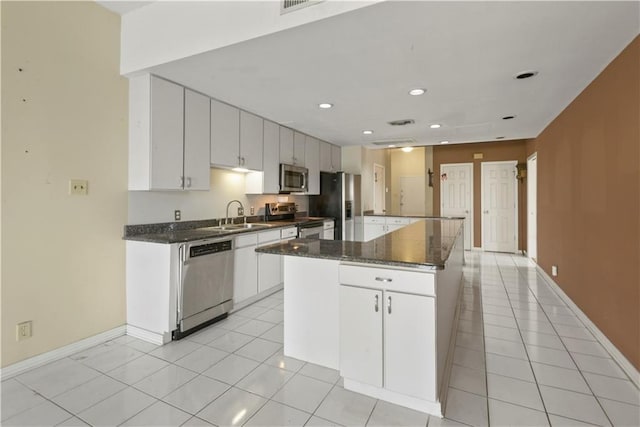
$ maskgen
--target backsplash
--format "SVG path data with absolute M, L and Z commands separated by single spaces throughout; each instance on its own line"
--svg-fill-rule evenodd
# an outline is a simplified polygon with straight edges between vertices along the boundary
M 250 215 L 250 207 L 255 207 L 255 215 L 263 215 L 265 203 L 278 201 L 278 197 L 287 197 L 288 201 L 297 203 L 299 211 L 308 211 L 308 196 L 276 195 L 245 195 L 245 174 L 233 172 L 228 170 L 211 168 L 211 191 L 187 191 L 183 192 L 175 191 L 128 191 L 128 224 L 143 224 L 174 221 L 174 210 L 180 210 L 182 221 L 203 220 L 213 218 L 223 218 L 225 214 L 227 203 L 235 199 L 240 201 L 244 206 L 246 216 Z M 231 217 L 236 217 L 238 204 L 234 203 L 230 208 L 229 213 Z

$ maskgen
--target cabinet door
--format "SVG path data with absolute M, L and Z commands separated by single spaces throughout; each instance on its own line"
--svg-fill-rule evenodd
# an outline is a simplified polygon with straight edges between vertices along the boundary
M 188 190 L 209 190 L 210 184 L 210 98 L 185 88 L 184 139 L 184 188 Z
M 255 251 L 256 245 L 244 247 L 235 250 L 234 255 L 234 294 L 233 299 L 234 303 L 238 303 L 257 294 L 257 254 Z
M 239 165 L 239 130 L 240 110 L 234 107 L 212 99 L 211 102 L 211 164 L 215 165 L 235 167 Z
M 182 189 L 183 173 L 183 151 L 184 141 L 183 137 L 184 125 L 184 88 L 178 85 L 156 77 L 151 77 L 151 145 L 150 162 L 151 189 L 158 190 L 177 190 Z
M 264 170 L 263 183 L 263 194 L 277 194 L 279 191 L 279 165 L 280 161 L 279 156 L 279 125 L 264 119 L 264 137 L 263 172 Z
M 305 152 L 306 136 L 298 132 L 294 132 L 294 140 L 293 157 L 294 165 L 299 166 L 305 166 Z
M 320 195 L 320 173 L 319 162 L 320 153 L 319 142 L 317 139 L 307 136 L 305 144 L 305 164 L 308 169 L 308 189 L 307 193 L 310 195 Z
M 331 145 L 331 155 L 332 171 L 335 172 L 340 171 L 342 167 L 341 164 L 341 148 L 337 146 L 333 145 Z
M 334 240 L 334 235 L 335 229 L 333 228 L 329 228 L 331 229 L 325 229 L 323 232 L 323 239 L 326 240 Z
M 282 283 L 282 274 L 281 270 L 282 266 L 281 256 L 272 254 L 258 254 L 258 293 L 272 288 Z
M 291 129 L 281 126 L 280 127 L 280 133 L 279 137 L 280 145 L 279 149 L 280 157 L 280 163 L 294 165 L 294 133 Z
M 372 240 L 385 234 L 385 224 L 364 224 L 364 241 Z
M 384 296 L 384 328 L 384 385 L 386 389 L 431 401 L 436 401 L 436 368 L 435 299 L 431 297 L 414 295 L 385 291 Z
M 326 172 L 332 172 L 332 159 L 331 144 L 320 140 L 320 170 Z
M 340 373 L 343 377 L 379 387 L 383 386 L 382 333 L 382 320 L 383 316 L 382 291 L 340 285 Z
M 241 110 L 240 115 L 240 163 L 242 167 L 252 170 L 262 171 L 263 167 L 263 119 L 257 116 Z

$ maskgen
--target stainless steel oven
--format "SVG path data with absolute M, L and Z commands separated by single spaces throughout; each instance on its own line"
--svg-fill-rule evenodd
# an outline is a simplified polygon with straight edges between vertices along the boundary
M 308 171 L 307 168 L 284 164 L 280 164 L 280 193 L 286 193 L 307 192 Z
M 173 334 L 173 339 L 179 339 L 225 316 L 233 307 L 233 291 L 234 247 L 232 238 L 198 240 L 180 246 L 181 261 L 179 267 L 180 282 L 178 298 L 177 329 Z

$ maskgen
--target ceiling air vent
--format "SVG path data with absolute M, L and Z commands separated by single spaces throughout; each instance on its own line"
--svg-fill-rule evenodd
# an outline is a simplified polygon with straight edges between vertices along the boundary
M 287 13 L 304 8 L 320 3 L 326 0 L 281 0 L 281 4 L 280 13 L 281 15 Z
M 416 143 L 415 139 L 409 138 L 404 138 L 400 139 L 391 139 L 377 140 L 372 142 L 371 144 L 381 146 L 395 145 L 398 146 L 411 145 Z
M 403 126 L 411 124 L 413 124 L 416 122 L 412 119 L 404 119 L 400 120 L 396 120 L 388 122 L 389 125 L 394 126 Z

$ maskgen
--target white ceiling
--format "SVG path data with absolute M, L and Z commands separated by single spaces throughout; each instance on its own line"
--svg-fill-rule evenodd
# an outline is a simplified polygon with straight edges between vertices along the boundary
M 442 139 L 453 143 L 536 137 L 604 68 L 639 32 L 639 2 L 474 2 L 388 1 L 323 20 L 156 67 L 152 72 L 262 116 L 322 139 L 342 145 L 367 144 L 377 140 L 413 138 L 419 145 L 439 144 Z M 399 128 L 388 125 L 388 121 L 406 118 L 415 119 L 415 124 Z M 540 71 L 537 77 L 518 81 L 512 76 L 526 70 Z M 416 97 L 406 94 L 413 87 L 427 88 L 427 94 Z M 319 110 L 316 105 L 321 102 L 334 103 L 332 110 Z M 362 135 L 364 129 L 375 130 L 373 136 Z M 429 129 L 431 123 L 443 124 L 441 129 Z M 506 115 L 516 115 L 514 120 L 501 120 Z

